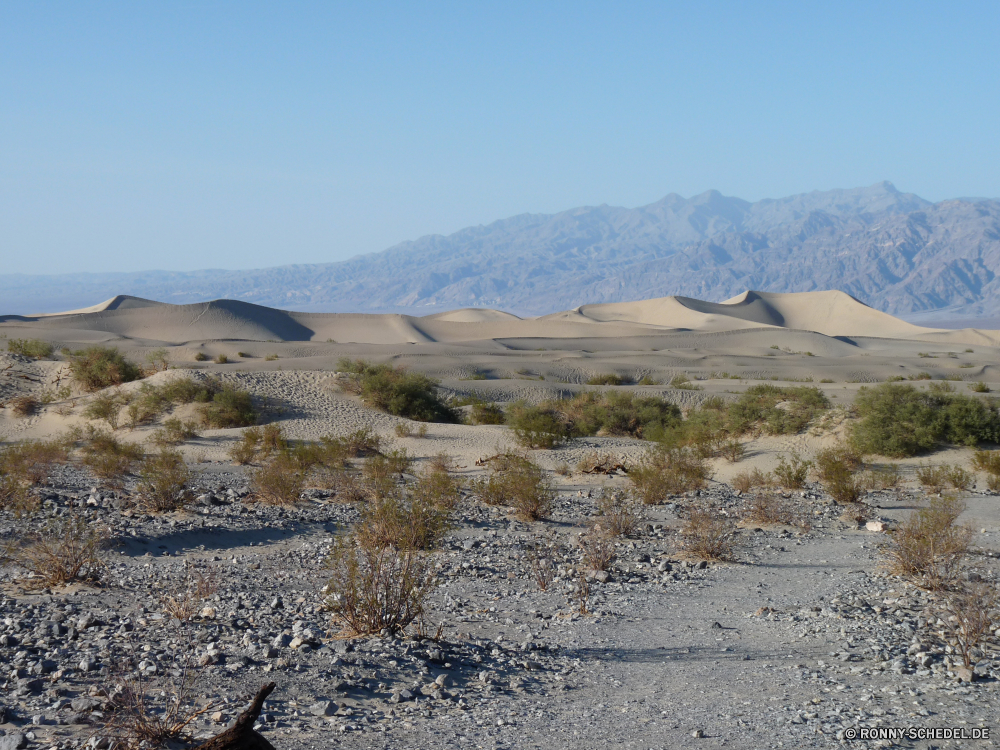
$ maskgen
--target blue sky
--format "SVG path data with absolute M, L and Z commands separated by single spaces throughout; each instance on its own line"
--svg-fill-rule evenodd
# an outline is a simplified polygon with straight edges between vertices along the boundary
M 338 260 L 431 233 L 443 233 L 525 212 L 552 212 L 587 204 L 644 205 L 674 191 L 688 197 L 712 188 L 751 200 L 887 180 L 933 201 L 958 196 L 1000 196 L 1000 3 L 738 2 L 184 3 L 9 2 L 0 7 L 0 274 L 153 269 L 241 268 Z

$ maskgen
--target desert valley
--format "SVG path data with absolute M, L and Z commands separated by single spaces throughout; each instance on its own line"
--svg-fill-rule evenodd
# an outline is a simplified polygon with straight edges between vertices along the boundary
M 532 319 L 481 308 L 425 316 L 297 313 L 228 300 L 177 306 L 123 295 L 88 309 L 36 316 L 0 315 L 0 427 L 4 508 L 0 512 L 0 658 L 10 666 L 0 678 L 0 748 L 104 747 L 145 732 L 134 695 L 175 704 L 191 746 L 223 732 L 265 683 L 277 683 L 252 726 L 276 748 L 516 748 L 831 747 L 875 727 L 996 727 L 999 714 L 996 604 L 973 642 L 951 614 L 995 582 L 1000 563 L 1000 508 L 991 391 L 1000 387 L 1000 331 L 920 329 L 835 291 L 777 294 L 751 291 L 720 304 L 679 297 L 591 305 Z M 902 542 L 925 533 L 959 542 L 914 564 Z M 990 740 L 866 739 L 864 746 L 981 747 Z M 949 518 L 930 531 L 915 522 L 920 510 Z M 381 581 L 362 575 L 377 562 Z

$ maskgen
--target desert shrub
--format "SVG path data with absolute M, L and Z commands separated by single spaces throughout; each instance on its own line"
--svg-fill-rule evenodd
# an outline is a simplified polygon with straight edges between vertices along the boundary
M 252 473 L 250 485 L 253 498 L 258 502 L 273 505 L 290 505 L 298 503 L 305 486 L 306 472 L 288 453 L 281 452 L 277 454 L 260 468 Z
M 641 504 L 624 492 L 602 489 L 597 499 L 597 507 L 600 527 L 613 536 L 627 536 L 635 533 L 644 516 Z
M 239 441 L 235 442 L 228 450 L 228 454 L 232 461 L 237 464 L 242 465 L 250 464 L 254 461 L 258 454 L 262 440 L 262 434 L 260 429 L 256 427 L 251 427 L 244 430 Z
M 0 448 L 0 477 L 8 476 L 21 483 L 32 485 L 44 483 L 49 477 L 53 465 L 65 462 L 68 458 L 67 448 L 64 442 L 59 439 L 49 441 L 26 441 L 18 444 Z
M 250 426 L 256 423 L 258 415 L 249 392 L 227 384 L 212 396 L 212 401 L 201 406 L 201 418 L 206 427 L 219 429 Z
M 360 520 L 353 532 L 362 546 L 391 547 L 398 550 L 429 550 L 435 548 L 450 526 L 450 509 L 442 505 L 437 504 L 424 494 L 416 494 L 406 497 L 393 493 L 373 500 L 363 507 Z
M 393 415 L 424 422 L 456 422 L 457 417 L 453 409 L 444 402 L 438 394 L 436 381 L 424 375 L 386 364 L 371 364 L 361 360 L 342 360 L 339 365 L 340 370 L 354 374 L 354 387 L 365 404 Z
M 761 472 L 760 469 L 755 467 L 751 470 L 738 473 L 733 477 L 732 484 L 734 490 L 740 493 L 747 493 L 758 487 L 768 488 L 774 485 L 774 479 L 770 474 Z
M 984 655 L 983 647 L 1000 626 L 1000 591 L 994 582 L 964 582 L 947 590 L 938 609 L 938 620 L 943 624 L 940 635 L 945 643 L 951 646 L 961 659 L 964 667 L 972 670 Z
M 779 456 L 778 465 L 773 472 L 781 486 L 787 489 L 799 489 L 804 487 L 812 462 L 800 458 L 798 454 L 793 452 L 790 459 L 783 455 Z
M 686 551 L 698 557 L 714 560 L 725 560 L 732 559 L 736 548 L 736 527 L 731 518 L 723 516 L 715 509 L 710 508 L 706 509 L 696 507 L 691 509 L 680 530 L 680 539 Z
M 12 562 L 32 574 L 32 583 L 43 586 L 56 586 L 79 580 L 97 581 L 104 567 L 100 557 L 100 552 L 107 539 L 107 532 L 89 519 L 75 516 L 51 520 L 42 530 L 22 532 L 20 541 L 9 553 Z
M 140 379 L 143 374 L 139 366 L 129 361 L 114 347 L 93 346 L 75 353 L 70 358 L 70 370 L 73 377 L 82 387 L 90 392 Z
M 260 453 L 262 457 L 267 458 L 276 453 L 286 450 L 288 447 L 288 442 L 284 435 L 283 430 L 280 425 L 274 424 L 267 424 L 260 428 L 261 441 L 260 442 Z
M 218 587 L 215 575 L 210 571 L 203 571 L 185 564 L 184 574 L 161 596 L 160 603 L 162 611 L 173 619 L 184 621 L 192 619 L 200 610 L 205 602 L 217 593 Z
M 925 465 L 921 463 L 916 472 L 918 480 L 923 487 L 935 491 L 939 491 L 947 486 L 960 490 L 965 490 L 970 487 L 974 479 L 971 473 L 957 465 L 944 464 L 937 466 Z
M 28 417 L 33 415 L 38 411 L 40 404 L 38 398 L 32 395 L 22 395 L 14 398 L 10 400 L 10 406 L 15 416 L 22 418 Z
M 432 563 L 427 553 L 371 543 L 355 529 L 351 534 L 338 537 L 328 560 L 331 576 L 326 586 L 326 606 L 331 611 L 334 622 L 348 634 L 355 635 L 377 634 L 384 631 L 397 634 L 422 616 L 428 598 L 435 586 Z
M 278 360 L 280 358 L 279 355 L 275 354 L 269 354 L 265 355 L 264 359 L 269 362 Z
M 227 355 L 220 353 L 214 358 L 214 362 L 218 364 L 225 364 L 229 363 L 229 359 Z
M 662 381 L 653 377 L 652 375 L 646 373 L 641 379 L 637 381 L 636 385 L 649 386 L 661 385 Z
M 37 339 L 12 339 L 8 341 L 7 348 L 12 353 L 31 358 L 39 359 L 48 357 L 52 355 L 54 348 L 50 343 Z
M 120 424 L 120 418 L 121 410 L 128 400 L 124 394 L 116 391 L 106 391 L 96 395 L 84 410 L 83 415 L 88 419 L 105 421 L 112 430 L 117 430 Z
M 698 390 L 701 388 L 692 383 L 686 374 L 678 374 L 671 379 L 670 386 L 676 389 L 687 390 Z
M 410 437 L 412 433 L 412 431 L 409 425 L 405 423 L 400 423 L 394 426 L 394 432 L 397 437 L 403 438 Z
M 898 487 L 902 481 L 902 474 L 898 464 L 890 464 L 883 466 L 870 468 L 861 473 L 858 480 L 861 488 L 867 490 L 879 490 L 894 489 Z
M 788 499 L 774 493 L 766 492 L 759 492 L 749 497 L 746 501 L 743 511 L 743 519 L 749 523 L 767 525 L 785 525 L 801 527 L 808 527 L 808 522 L 801 509 Z
M 738 462 L 745 456 L 746 448 L 744 444 L 737 439 L 730 439 L 722 443 L 719 450 L 722 456 L 723 456 L 732 463 Z
M 689 449 L 669 449 L 658 447 L 648 451 L 641 463 L 629 470 L 628 478 L 642 502 L 649 505 L 663 503 L 667 496 L 704 488 L 712 473 L 704 461 Z
M 585 533 L 580 536 L 579 541 L 583 562 L 587 569 L 594 572 L 608 570 L 616 557 L 614 535 L 601 525 L 593 525 Z
M 506 423 L 506 417 L 504 411 L 498 404 L 477 400 L 472 403 L 470 413 L 470 420 L 473 424 L 480 425 L 501 425 Z
M 81 447 L 83 463 L 99 478 L 114 486 L 122 486 L 124 475 L 131 473 L 135 466 L 145 456 L 141 446 L 117 440 L 112 434 L 99 430 L 89 429 Z
M 987 393 L 992 392 L 990 388 L 985 382 L 977 381 L 969 384 L 969 389 L 974 392 L 979 393 Z
M 202 352 L 197 352 L 194 356 L 194 360 L 200 362 L 207 361 L 208 357 L 206 353 Z
M 18 477 L 6 474 L 0 469 L 0 511 L 10 511 L 19 517 L 25 514 L 36 510 L 40 501 Z M 0 560 L 2 560 L 2 554 L 0 554 Z
M 545 478 L 544 471 L 529 459 L 512 454 L 506 454 L 501 459 L 492 463 L 489 475 L 474 482 L 473 490 L 482 502 L 491 505 L 504 506 L 512 509 L 518 518 L 525 521 L 535 521 L 548 517 L 554 498 L 554 492 Z
M 162 427 L 155 432 L 151 441 L 160 446 L 171 446 L 178 445 L 188 440 L 198 437 L 197 426 L 194 422 L 184 422 L 177 418 L 169 418 L 163 421 Z
M 657 439 L 664 431 L 681 424 L 681 412 L 677 406 L 657 396 L 639 395 L 629 392 L 585 392 L 571 398 L 545 402 L 542 407 L 555 415 L 557 420 L 564 425 L 567 434 L 574 437 L 601 435 L 629 436 L 647 439 Z
M 461 483 L 445 471 L 439 470 L 431 466 L 420 475 L 411 490 L 411 495 L 415 503 L 419 501 L 428 505 L 450 511 L 456 507 L 461 499 Z
M 1000 491 L 1000 451 L 995 451 L 977 450 L 974 454 L 972 462 L 973 469 L 987 473 L 987 485 L 990 491 L 995 493 Z
M 737 400 L 728 406 L 726 414 L 726 427 L 734 435 L 744 434 L 758 427 L 773 435 L 798 433 L 802 431 L 811 421 L 830 408 L 829 398 L 817 387 L 781 387 L 768 384 L 750 386 Z
M 620 386 L 625 384 L 626 380 L 618 374 L 611 373 L 607 374 L 601 374 L 590 377 L 586 382 L 588 385 L 597 386 L 605 385 L 608 386 Z
M 363 457 L 377 454 L 381 451 L 382 445 L 382 438 L 367 427 L 362 427 L 340 439 L 348 457 Z M 324 442 L 328 442 L 333 439 L 323 438 Z
M 507 424 L 513 430 L 517 443 L 526 448 L 541 448 L 550 449 L 564 442 L 568 437 L 568 429 L 557 411 L 543 406 L 532 406 L 522 402 L 511 406 L 506 417 Z
M 223 383 L 217 378 L 213 377 L 198 381 L 188 377 L 176 377 L 160 385 L 155 394 L 152 398 L 162 399 L 172 404 L 205 403 L 212 401 L 214 395 L 222 389 Z M 144 390 L 140 387 L 140 393 Z
M 138 504 L 147 512 L 160 512 L 177 510 L 187 504 L 191 498 L 191 492 L 186 488 L 191 476 L 180 452 L 164 449 L 159 454 L 145 457 L 139 469 Z
M 864 467 L 863 458 L 851 445 L 841 444 L 818 451 L 815 458 L 815 469 L 818 478 L 832 498 L 838 503 L 853 503 L 860 497 L 862 489 L 858 472 Z
M 942 442 L 969 445 L 1000 440 L 1000 417 L 996 405 L 964 394 L 956 393 L 945 383 L 926 391 L 921 391 L 910 385 L 887 383 L 873 388 L 861 387 L 855 400 L 855 408 L 860 419 L 852 428 L 850 438 L 853 445 L 862 452 L 898 457 L 910 456 L 930 450 Z
M 158 372 L 167 370 L 169 366 L 168 350 L 160 348 L 147 353 L 145 359 L 152 372 Z
M 957 525 L 957 520 L 966 507 L 955 495 L 946 494 L 939 497 L 931 498 L 928 506 L 912 513 L 892 534 L 884 550 L 891 573 L 909 578 L 926 588 L 940 588 L 953 580 L 969 550 L 972 531 L 967 525 Z

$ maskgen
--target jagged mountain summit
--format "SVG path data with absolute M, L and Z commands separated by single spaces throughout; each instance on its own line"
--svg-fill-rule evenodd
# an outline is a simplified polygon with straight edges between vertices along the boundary
M 688 199 L 672 194 L 648 206 L 632 209 L 608 206 L 578 208 L 551 215 L 526 214 L 442 236 L 432 235 L 339 263 L 285 266 L 247 271 L 157 272 L 52 276 L 0 276 L 2 312 L 43 312 L 90 304 L 118 293 L 184 303 L 227 297 L 270 306 L 311 311 L 403 312 L 420 315 L 462 307 L 490 307 L 533 316 L 578 306 L 676 295 L 722 301 L 749 289 L 797 292 L 837 288 L 876 308 L 899 316 L 934 310 L 965 318 L 1000 314 L 1000 200 L 956 199 L 933 203 L 883 182 L 863 189 L 821 191 L 752 203 L 711 191 Z

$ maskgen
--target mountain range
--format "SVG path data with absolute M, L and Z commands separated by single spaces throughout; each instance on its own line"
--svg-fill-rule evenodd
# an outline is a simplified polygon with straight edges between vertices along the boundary
M 338 263 L 281 266 L 255 270 L 44 275 L 0 275 L 0 313 L 48 312 L 93 304 L 114 295 L 124 294 L 181 304 L 225 297 L 269 306 L 307 311 L 402 312 L 421 315 L 462 307 L 500 308 L 522 315 L 541 315 L 587 303 L 606 303 L 676 295 L 721 301 L 750 288 L 789 293 L 837 288 L 882 311 L 911 319 L 986 318 L 1000 314 L 1000 200 L 962 198 L 933 203 L 883 182 L 866 188 L 812 192 L 785 198 L 750 202 L 711 191 L 686 199 L 675 194 L 638 209 L 602 206 L 577 208 L 551 215 L 525 214 L 445 235 L 432 235 Z

